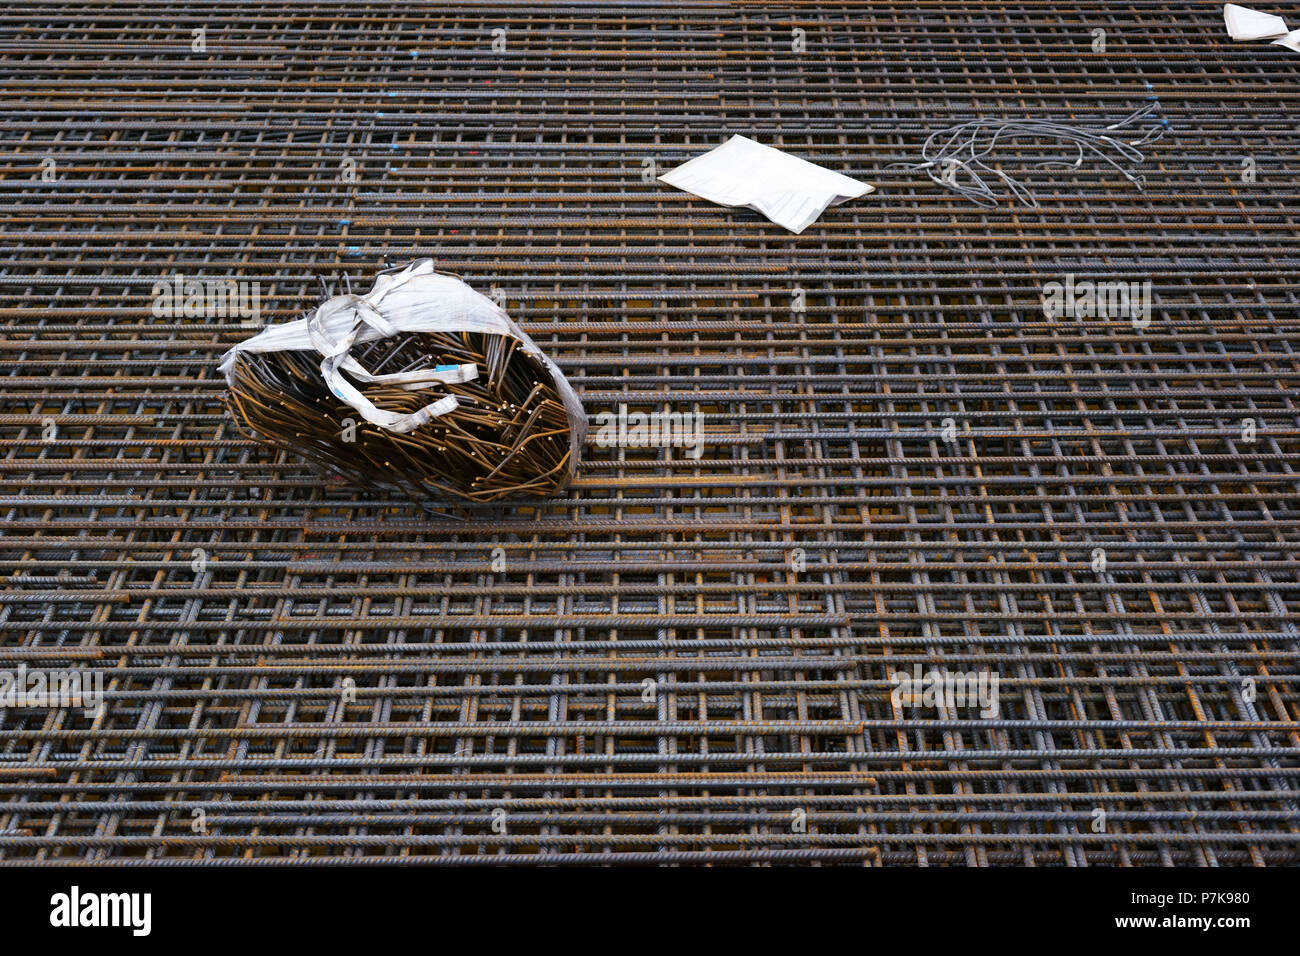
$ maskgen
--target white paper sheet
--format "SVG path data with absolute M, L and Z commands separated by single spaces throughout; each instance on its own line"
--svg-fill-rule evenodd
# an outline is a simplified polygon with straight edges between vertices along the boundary
M 829 207 L 874 191 L 874 186 L 844 176 L 736 134 L 724 144 L 683 164 L 660 177 L 660 181 L 719 205 L 754 209 L 772 221 L 797 234 L 802 232 Z
M 1226 4 L 1224 8 L 1225 25 L 1232 38 L 1238 40 L 1268 39 L 1281 36 L 1288 32 L 1285 22 L 1281 17 L 1260 12 L 1234 4 Z
M 1289 33 L 1285 36 L 1272 41 L 1272 45 L 1281 45 L 1293 51 L 1300 52 L 1300 29 Z

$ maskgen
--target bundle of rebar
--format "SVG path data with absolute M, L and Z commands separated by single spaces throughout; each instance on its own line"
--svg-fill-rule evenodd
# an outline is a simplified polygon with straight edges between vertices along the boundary
M 520 332 L 500 320 L 495 328 L 447 328 L 393 331 L 358 345 L 342 367 L 363 379 L 357 387 L 365 400 L 349 402 L 347 385 L 331 385 L 320 348 L 256 348 L 246 344 L 231 351 L 226 371 L 230 384 L 229 405 L 238 422 L 253 437 L 294 453 L 359 484 L 398 487 L 419 500 L 434 496 L 490 501 L 517 495 L 549 495 L 563 487 L 571 477 L 585 421 L 566 407 L 563 377 Z M 367 304 L 364 298 L 348 295 L 339 307 L 361 317 Z M 327 303 L 303 321 L 305 334 L 316 335 Z M 435 283 L 423 293 L 435 299 L 449 290 Z M 363 411 L 371 406 L 381 411 L 367 421 Z

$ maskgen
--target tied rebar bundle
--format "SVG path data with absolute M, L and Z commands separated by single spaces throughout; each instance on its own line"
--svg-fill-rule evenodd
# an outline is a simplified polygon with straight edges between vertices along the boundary
M 435 273 L 429 260 L 421 260 L 400 273 L 383 273 L 370 294 L 333 296 L 304 319 L 267 330 L 230 350 L 222 364 L 230 389 L 227 403 L 242 429 L 256 439 L 293 452 L 353 482 L 401 488 L 417 500 L 455 496 L 483 503 L 516 495 L 545 496 L 564 487 L 576 471 L 586 420 L 579 401 L 559 370 L 500 308 L 453 277 Z

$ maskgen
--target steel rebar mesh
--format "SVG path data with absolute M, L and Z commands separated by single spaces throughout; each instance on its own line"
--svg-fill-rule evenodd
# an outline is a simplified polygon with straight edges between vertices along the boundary
M 318 2 L 33 4 L 0 13 L 1 459 L 0 666 L 102 670 L 106 709 L 0 709 L 0 861 L 862 862 L 892 864 L 1273 864 L 1297 862 L 1300 449 L 1297 404 L 1295 54 L 1226 38 L 1218 4 L 1012 2 L 745 6 L 431 5 Z M 263 322 L 295 318 L 319 298 L 320 280 L 424 256 L 500 299 L 581 392 L 588 411 L 687 409 L 705 414 L 706 449 L 601 447 L 593 427 L 578 480 L 554 501 L 421 512 L 399 497 L 323 482 L 302 462 L 244 440 L 224 411 L 217 357 L 249 332 L 238 316 L 154 315 L 151 290 L 161 277 L 228 277 L 260 284 Z M 1154 96 L 1171 127 L 1143 168 L 1144 193 L 1098 168 L 1027 175 L 1041 209 L 975 207 L 890 163 L 914 160 L 929 131 L 982 117 L 1085 121 L 1126 116 Z M 738 132 L 878 185 L 878 193 L 830 210 L 802 236 L 655 184 L 652 177 Z M 1043 315 L 1043 287 L 1073 277 L 1152 284 L 1150 323 Z M 998 676 L 999 709 L 896 707 L 893 674 L 918 666 Z

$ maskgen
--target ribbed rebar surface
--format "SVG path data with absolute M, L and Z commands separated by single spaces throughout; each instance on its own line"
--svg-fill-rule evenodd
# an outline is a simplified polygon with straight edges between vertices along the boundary
M 1300 414 L 1297 410 L 1297 54 L 1266 42 L 1232 43 L 1217 3 L 915 2 L 723 7 L 648 3 L 486 6 L 321 2 L 26 4 L 0 12 L 1 668 L 100 670 L 105 707 L 0 708 L 0 862 L 836 862 L 882 864 L 1280 864 L 1300 857 L 1297 555 L 1300 551 Z M 593 421 L 580 479 L 548 502 L 424 511 L 399 496 L 345 486 L 240 436 L 224 409 L 216 358 L 251 331 L 237 315 L 154 314 L 158 280 L 228 278 L 260 284 L 262 323 L 291 319 L 320 300 L 322 277 L 368 284 L 377 269 L 427 255 L 503 304 L 570 376 Z M 1031 173 L 1041 207 L 979 208 L 890 163 L 916 160 L 928 131 L 978 117 L 1111 123 L 1156 98 L 1170 132 L 1147 152 L 1144 193 L 1096 164 Z M 795 236 L 750 211 L 720 208 L 654 182 L 652 177 L 740 132 L 878 186 Z M 702 412 L 708 442 L 697 460 L 680 448 L 602 447 L 595 416 L 618 408 Z M 1068 278 L 1151 283 L 1150 321 L 1044 315 L 1044 287 Z M 897 673 L 998 678 L 997 708 L 901 698 Z

